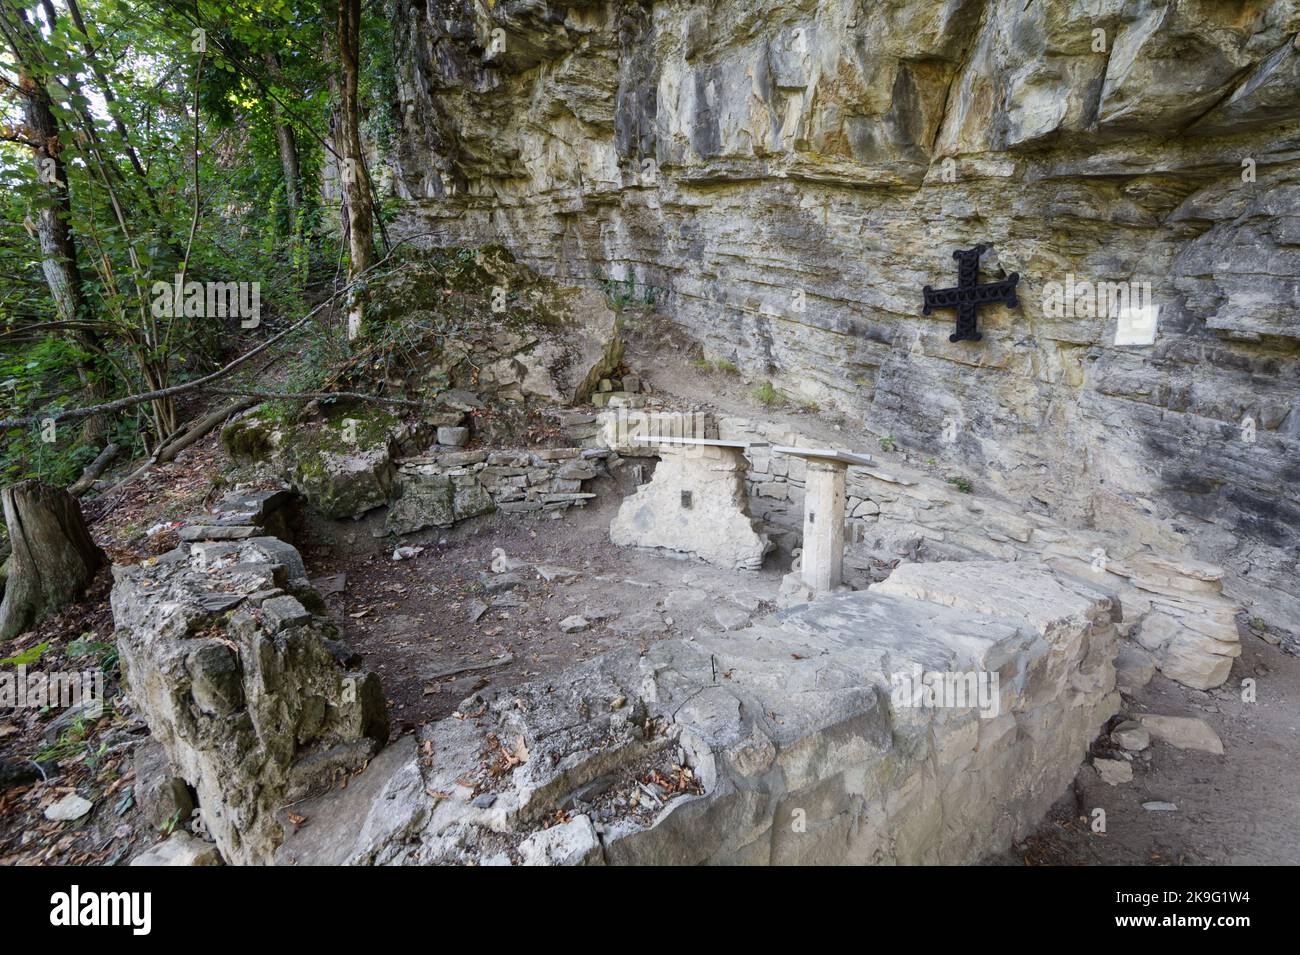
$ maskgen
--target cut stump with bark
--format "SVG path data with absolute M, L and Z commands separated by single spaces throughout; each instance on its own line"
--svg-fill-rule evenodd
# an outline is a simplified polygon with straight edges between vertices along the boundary
M 1 497 L 12 550 L 3 601 L 0 605 L 0 639 L 8 639 L 31 628 L 47 614 L 79 598 L 107 558 L 91 537 L 77 499 L 65 491 L 35 480 L 28 480 L 3 490 Z

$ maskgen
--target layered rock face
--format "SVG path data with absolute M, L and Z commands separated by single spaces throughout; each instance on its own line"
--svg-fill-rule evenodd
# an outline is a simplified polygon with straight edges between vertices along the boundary
M 397 21 L 402 133 L 395 181 L 411 203 L 403 228 L 449 243 L 503 242 L 537 270 L 582 285 L 620 278 L 700 339 L 708 353 L 846 416 L 846 431 L 892 433 L 901 445 L 956 463 L 1074 527 L 1092 527 L 1225 564 L 1236 592 L 1270 615 L 1294 617 L 1300 594 L 1295 568 L 1300 535 L 1300 386 L 1300 4 L 1293 0 L 1009 0 L 656 3 L 400 0 Z M 957 284 L 952 250 L 986 242 L 982 280 L 1020 273 L 1020 308 L 982 307 L 983 341 L 951 343 L 952 311 L 921 315 L 921 287 Z M 1116 345 L 1119 320 L 1142 314 L 1139 304 L 1160 306 L 1152 344 Z

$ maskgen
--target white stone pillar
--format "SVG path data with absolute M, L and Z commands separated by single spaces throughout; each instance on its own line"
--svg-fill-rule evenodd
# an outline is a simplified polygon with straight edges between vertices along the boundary
M 843 580 L 844 531 L 847 464 L 811 459 L 807 461 L 801 571 L 801 579 L 816 593 L 827 593 L 839 587 Z

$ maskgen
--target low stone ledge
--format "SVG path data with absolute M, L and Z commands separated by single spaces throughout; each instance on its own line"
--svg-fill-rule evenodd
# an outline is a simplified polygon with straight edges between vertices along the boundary
M 788 610 L 749 629 L 657 643 L 643 653 L 621 649 L 573 666 L 551 679 L 465 700 L 458 716 L 426 726 L 400 767 L 367 769 L 371 792 L 403 790 L 402 805 L 384 810 L 397 834 L 391 842 L 346 855 L 424 864 L 970 863 L 1029 833 L 1070 783 L 1096 734 L 1119 707 L 1114 687 L 1115 609 L 1104 593 L 1039 566 L 985 567 L 981 607 L 998 607 L 996 616 L 972 609 L 971 567 L 931 563 L 911 581 L 928 599 L 873 590 L 839 595 Z M 983 675 L 985 692 L 965 706 L 930 706 L 922 677 Z M 291 835 L 285 857 L 307 844 L 329 844 L 331 828 Z M 337 812 L 339 828 L 371 814 Z M 424 789 L 400 783 L 418 769 Z

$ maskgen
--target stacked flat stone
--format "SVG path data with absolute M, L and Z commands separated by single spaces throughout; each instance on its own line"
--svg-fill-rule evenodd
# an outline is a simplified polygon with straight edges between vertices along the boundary
M 398 469 L 394 499 L 388 509 L 386 528 L 390 533 L 405 534 L 432 527 L 441 527 L 496 510 L 518 513 L 542 512 L 557 513 L 584 506 L 598 495 L 585 489 L 585 483 L 609 473 L 607 465 L 617 457 L 608 449 L 557 448 L 536 450 L 464 451 L 437 454 L 403 461 Z

